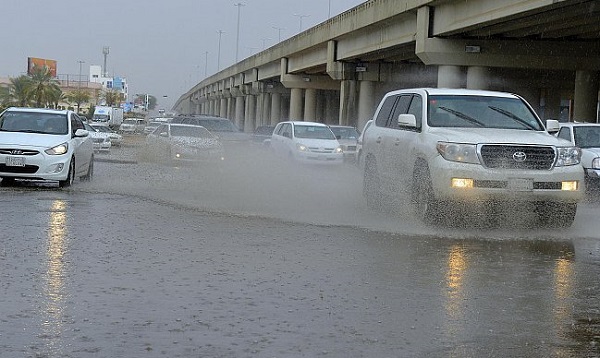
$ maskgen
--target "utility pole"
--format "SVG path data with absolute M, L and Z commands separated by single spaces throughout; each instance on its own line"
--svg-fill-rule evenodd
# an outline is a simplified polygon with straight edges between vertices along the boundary
M 281 31 L 286 28 L 272 26 L 272 28 L 278 30 L 278 42 L 281 42 Z
M 207 76 L 208 59 L 208 56 L 209 52 L 207 51 L 205 51 L 205 63 L 204 74 L 204 78 L 208 77 Z
M 294 16 L 299 18 L 299 32 L 302 32 L 302 20 L 304 17 L 308 17 L 311 15 L 294 14 Z
M 104 47 L 103 48 L 104 61 L 103 68 L 103 77 L 108 77 L 107 64 L 107 57 L 110 51 L 110 47 L 106 46 Z
M 81 78 L 82 68 L 82 64 L 86 61 L 78 60 L 79 66 L 79 70 L 78 87 L 78 91 L 80 91 L 81 87 Z
M 225 33 L 224 31 L 220 30 L 218 30 L 217 33 L 219 34 L 218 43 L 218 48 L 217 65 L 217 72 L 220 71 L 220 64 L 221 46 L 221 38 L 223 33 Z
M 236 51 L 235 60 L 236 64 L 238 62 L 239 48 L 240 25 L 240 11 L 242 6 L 245 6 L 245 4 L 239 2 L 233 5 L 238 8 L 237 13 L 237 26 L 236 45 Z

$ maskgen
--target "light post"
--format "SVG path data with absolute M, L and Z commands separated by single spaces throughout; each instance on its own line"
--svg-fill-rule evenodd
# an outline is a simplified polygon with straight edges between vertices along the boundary
M 278 42 L 281 42 L 281 30 L 285 29 L 286 28 L 272 26 L 272 28 L 278 30 Z
M 81 80 L 82 64 L 86 62 L 78 59 L 79 66 L 79 70 L 78 87 L 78 91 L 80 91 L 81 87 Z
M 205 51 L 205 63 L 204 74 L 204 78 L 208 77 L 207 76 L 207 72 L 208 56 L 209 52 L 207 51 Z
M 311 15 L 295 14 L 294 15 L 294 16 L 299 18 L 299 32 L 302 32 L 302 21 L 304 17 L 308 17 Z
M 219 34 L 218 43 L 218 50 L 217 67 L 217 72 L 220 71 L 220 64 L 221 46 L 221 38 L 224 31 L 220 30 L 218 30 L 217 33 Z
M 236 63 L 238 62 L 239 48 L 240 25 L 240 11 L 242 6 L 245 6 L 245 4 L 239 2 L 233 5 L 238 8 L 237 13 L 237 26 L 236 45 L 236 54 L 235 59 Z
M 331 18 L 331 0 L 328 0 L 328 19 Z

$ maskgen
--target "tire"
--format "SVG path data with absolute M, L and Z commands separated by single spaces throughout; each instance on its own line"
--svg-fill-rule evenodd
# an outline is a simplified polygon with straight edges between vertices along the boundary
M 378 174 L 377 163 L 373 160 L 367 160 L 367 163 L 365 163 L 364 175 L 363 180 L 363 194 L 366 200 L 366 203 L 369 208 L 377 210 L 381 209 L 382 203 L 382 199 L 381 182 Z
M 538 216 L 538 221 L 542 227 L 557 228 L 562 228 L 569 227 L 573 224 L 577 210 L 577 204 L 573 203 L 545 202 L 540 202 L 536 204 L 536 212 Z
M 413 175 L 412 192 L 412 203 L 415 217 L 425 224 L 439 224 L 442 220 L 440 207 L 440 203 L 437 202 L 434 197 L 429 171 L 426 167 L 417 167 Z
M 91 157 L 89 165 L 88 170 L 86 175 L 80 177 L 80 180 L 85 181 L 90 181 L 93 179 L 94 169 L 94 158 L 93 156 Z
M 74 158 L 71 158 L 67 178 L 64 180 L 59 181 L 59 187 L 64 188 L 71 186 L 74 182 L 75 178 L 75 162 Z

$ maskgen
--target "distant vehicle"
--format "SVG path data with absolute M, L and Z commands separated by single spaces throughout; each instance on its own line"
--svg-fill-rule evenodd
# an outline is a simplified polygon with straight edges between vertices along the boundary
M 334 125 L 330 125 L 331 130 L 332 130 L 341 146 L 344 153 L 344 161 L 350 162 L 354 162 L 356 153 L 359 134 L 356 128 L 351 126 Z
M 104 132 L 100 132 L 89 124 L 84 121 L 84 129 L 88 130 L 89 134 L 93 141 L 94 152 L 109 152 L 112 145 L 109 134 Z
M 181 124 L 171 124 L 167 123 L 161 125 L 153 132 L 147 136 L 144 150 L 146 151 L 145 155 L 152 159 L 163 160 L 170 162 L 217 162 L 224 159 L 224 153 L 223 146 L 218 137 L 205 128 L 200 126 Z
M 270 140 L 275 126 L 260 126 L 255 129 L 255 130 L 252 135 L 252 142 L 260 144 L 265 144 L 265 140 Z
M 92 139 L 78 115 L 71 111 L 43 109 L 19 108 L 11 107 L 0 114 L 0 164 L 0 177 L 3 185 L 9 185 L 17 179 L 58 181 L 60 187 L 67 187 L 73 184 L 76 176 L 83 180 L 91 180 L 93 175 L 94 154 Z
M 121 145 L 123 141 L 123 136 L 115 132 L 108 127 L 103 125 L 92 123 L 91 126 L 99 132 L 107 133 L 109 135 L 112 146 L 121 146 Z
M 119 128 L 120 133 L 129 134 L 143 133 L 146 125 L 146 123 L 145 119 L 139 118 L 127 118 L 129 119 L 124 119 Z
M 343 152 L 342 148 L 331 129 L 326 125 L 322 123 L 298 121 L 287 121 L 278 123 L 273 132 L 270 145 L 273 151 L 279 156 L 300 162 L 308 163 L 339 164 L 343 163 Z
M 119 108 L 107 106 L 96 106 L 92 118 L 92 122 L 103 124 L 110 127 L 112 129 L 118 129 L 123 121 L 123 117 L 124 113 L 122 108 Z
M 360 169 L 363 169 L 364 162 L 364 158 L 362 154 L 363 138 L 365 133 L 372 124 L 374 120 L 368 120 L 365 124 L 358 138 L 357 143 L 357 147 L 355 155 L 356 156 L 355 163 Z
M 597 192 L 600 191 L 600 124 L 594 123 L 560 123 L 560 129 L 557 135 L 560 138 L 568 140 L 572 144 L 580 148 L 582 152 L 581 163 L 584 169 L 586 186 L 588 190 Z
M 226 143 L 239 142 L 250 142 L 250 135 L 239 130 L 232 121 L 226 118 L 201 115 L 198 116 L 182 116 L 174 117 L 171 121 L 171 123 L 189 124 L 194 125 L 202 126 L 207 129 L 212 133 L 218 136 L 222 142 Z
M 164 124 L 168 122 L 149 121 L 146 125 L 144 129 L 144 133 L 146 134 L 150 134 L 151 133 L 162 124 Z

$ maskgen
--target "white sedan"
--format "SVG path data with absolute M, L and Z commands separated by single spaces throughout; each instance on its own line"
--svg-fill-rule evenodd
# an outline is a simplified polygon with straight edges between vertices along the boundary
M 94 154 L 92 140 L 78 115 L 72 111 L 11 107 L 0 114 L 0 176 L 3 185 L 11 184 L 17 179 L 58 181 L 60 187 L 67 187 L 73 184 L 76 176 L 83 180 L 90 180 L 93 175 Z
M 173 124 L 167 123 L 161 125 L 146 137 L 145 155 L 151 159 L 164 160 L 171 162 L 217 162 L 224 159 L 224 151 L 223 146 L 218 137 L 205 128 L 201 126 L 182 124 Z
M 88 130 L 89 134 L 93 141 L 94 151 L 99 152 L 109 152 L 112 145 L 110 137 L 108 133 L 101 132 L 97 130 L 89 124 L 84 122 L 84 129 Z
M 110 139 L 111 144 L 114 146 L 121 146 L 121 145 L 123 141 L 123 136 L 110 129 L 108 126 L 97 124 L 92 124 L 94 123 L 90 124 L 96 131 L 104 133 L 107 133 Z

